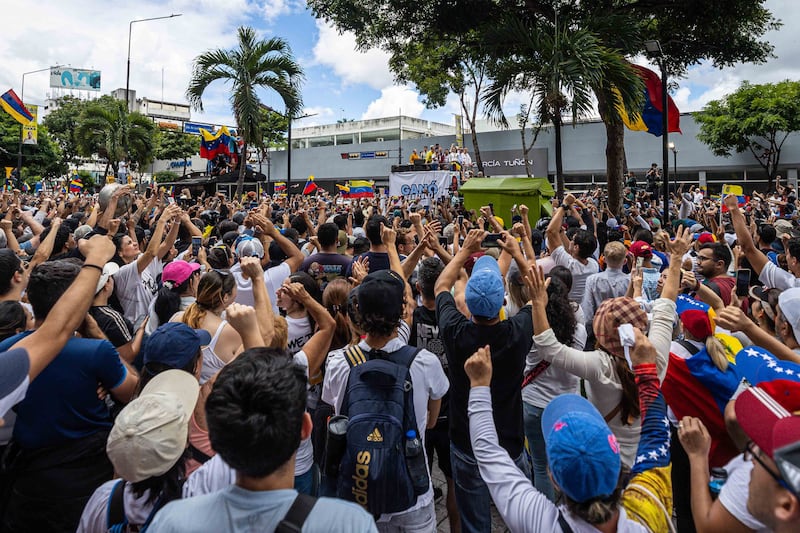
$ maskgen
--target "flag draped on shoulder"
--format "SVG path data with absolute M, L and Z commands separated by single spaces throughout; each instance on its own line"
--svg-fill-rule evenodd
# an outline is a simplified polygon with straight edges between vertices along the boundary
M 307 180 L 304 187 L 302 194 L 307 195 L 305 194 L 310 194 L 318 189 L 318 187 L 314 180 L 314 176 L 310 175 Z
M 232 137 L 227 127 L 223 126 L 217 132 L 212 133 L 202 128 L 199 129 L 201 139 L 200 156 L 205 159 L 210 160 L 215 158 L 218 154 L 231 155 L 230 145 Z
M 629 116 L 622 105 L 620 93 L 617 89 L 613 89 L 616 100 L 616 107 L 625 126 L 634 131 L 645 131 L 659 137 L 663 135 L 663 104 L 661 79 L 655 72 L 639 65 L 631 65 L 645 83 L 644 98 L 644 103 L 642 108 L 636 116 Z M 680 113 L 672 98 L 667 94 L 668 122 L 668 131 L 682 133 L 680 127 Z
M 8 91 L 0 96 L 0 106 L 13 118 L 22 125 L 27 125 L 33 120 L 33 116 L 30 112 L 24 105 L 13 89 L 9 89 Z

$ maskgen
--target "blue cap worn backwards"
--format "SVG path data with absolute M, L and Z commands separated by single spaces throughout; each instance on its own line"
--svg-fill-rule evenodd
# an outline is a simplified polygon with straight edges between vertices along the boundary
M 465 289 L 465 296 L 467 307 L 472 315 L 490 319 L 498 316 L 503 305 L 505 297 L 505 290 L 502 277 L 496 260 L 490 256 L 484 255 L 478 259 L 475 263 Z

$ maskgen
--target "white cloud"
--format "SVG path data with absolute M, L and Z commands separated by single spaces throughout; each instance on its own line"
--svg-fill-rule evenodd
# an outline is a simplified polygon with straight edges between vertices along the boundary
M 369 104 L 366 111 L 361 117 L 362 120 L 392 116 L 396 116 L 401 112 L 403 116 L 420 117 L 425 109 L 425 107 L 420 100 L 420 96 L 416 91 L 404 86 L 391 86 L 381 89 L 381 96 Z
M 356 38 L 350 31 L 340 34 L 334 27 L 318 19 L 316 23 L 319 33 L 319 38 L 313 49 L 314 62 L 331 68 L 345 85 L 364 84 L 378 90 L 393 83 L 393 77 L 388 66 L 390 54 L 377 49 L 361 52 L 356 49 Z

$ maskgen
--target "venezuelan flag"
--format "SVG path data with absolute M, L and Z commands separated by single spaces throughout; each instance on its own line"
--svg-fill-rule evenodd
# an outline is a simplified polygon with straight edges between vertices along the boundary
M 22 184 L 22 189 L 21 187 L 22 192 L 27 193 L 30 191 L 30 188 L 28 184 L 24 182 Z
M 12 89 L 9 89 L 8 91 L 0 96 L 0 107 L 1 107 L 18 122 L 23 125 L 29 124 L 33 119 L 33 115 L 29 112 L 20 99 Z
M 374 189 L 373 182 L 362 180 L 351 180 L 349 183 L 349 197 L 352 198 L 374 197 Z
M 745 206 L 749 199 L 749 198 L 743 194 L 743 190 L 742 186 L 725 184 L 722 188 L 722 194 L 723 200 L 725 196 L 732 195 L 737 196 L 737 202 L 739 207 Z M 722 213 L 729 212 L 727 207 L 723 202 L 722 207 Z
M 341 195 L 347 197 L 350 193 L 350 186 L 346 184 L 345 185 L 335 184 Z
M 302 194 L 307 195 L 305 194 L 310 194 L 318 189 L 318 187 L 314 181 L 314 176 L 310 175 L 305 184 Z
M 644 67 L 637 65 L 631 65 L 645 82 L 644 105 L 640 113 L 632 117 L 627 114 L 621 103 L 621 97 L 618 89 L 612 89 L 617 99 L 616 107 L 624 124 L 632 131 L 645 131 L 659 137 L 663 134 L 662 127 L 663 108 L 661 79 L 656 73 Z M 668 131 L 682 133 L 680 127 L 680 113 L 671 97 L 667 94 L 668 110 Z
M 82 191 L 83 187 L 81 180 L 77 178 L 73 178 L 70 182 L 69 187 L 69 191 L 73 193 L 79 193 Z
M 222 126 L 216 133 L 212 133 L 202 128 L 199 129 L 201 139 L 200 156 L 205 159 L 209 160 L 213 159 L 219 154 L 230 155 L 230 146 L 231 136 L 229 131 L 226 126 Z
M 274 185 L 274 193 L 278 195 L 285 195 L 286 193 L 286 183 L 284 182 L 276 182 Z

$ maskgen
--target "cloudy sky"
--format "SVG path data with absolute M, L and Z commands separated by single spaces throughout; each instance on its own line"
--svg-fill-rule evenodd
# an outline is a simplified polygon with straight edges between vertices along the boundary
M 0 49 L 0 93 L 12 86 L 19 95 L 23 73 L 58 64 L 102 70 L 102 94 L 125 86 L 129 21 L 178 13 L 181 17 L 133 24 L 131 51 L 131 89 L 137 90 L 137 97 L 183 102 L 193 58 L 209 48 L 233 48 L 236 28 L 241 25 L 253 25 L 264 37 L 279 36 L 287 40 L 306 73 L 303 95 L 306 114 L 316 114 L 297 123 L 301 126 L 330 123 L 342 118 L 357 119 L 404 115 L 450 123 L 458 109 L 457 100 L 451 97 L 444 109 L 426 110 L 413 86 L 396 86 L 388 69 L 388 56 L 380 51 L 356 52 L 352 35 L 339 35 L 335 29 L 313 18 L 302 0 L 141 0 L 134 2 L 115 0 L 37 0 L 21 9 L 18 1 L 0 0 L 0 12 L 20 14 L 15 24 L 4 23 Z M 767 5 L 785 26 L 768 36 L 778 57 L 765 65 L 743 65 L 720 71 L 706 64 L 693 68 L 673 96 L 681 111 L 693 111 L 735 89 L 741 81 L 766 82 L 800 78 L 800 62 L 792 59 L 800 46 L 796 23 L 800 22 L 800 0 L 767 0 Z M 231 124 L 225 84 L 217 82 L 205 93 L 205 113 L 193 112 L 193 120 Z M 25 102 L 41 105 L 50 92 L 47 72 L 28 74 L 25 79 Z M 277 109 L 282 108 L 277 95 L 264 91 L 261 95 L 263 102 Z M 512 114 L 519 103 L 511 101 L 508 110 Z

